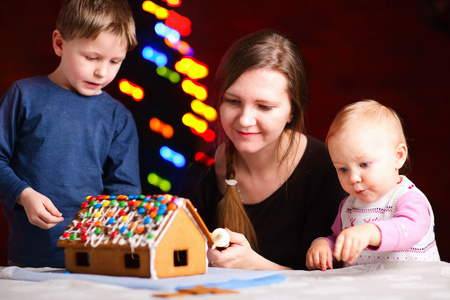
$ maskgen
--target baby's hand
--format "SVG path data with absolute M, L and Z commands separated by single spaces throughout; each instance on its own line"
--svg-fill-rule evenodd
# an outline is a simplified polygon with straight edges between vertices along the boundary
M 17 203 L 23 206 L 27 215 L 28 219 L 30 223 L 43 229 L 49 229 L 53 227 L 60 222 L 64 220 L 61 213 L 58 210 L 53 204 L 50 199 L 43 195 L 30 188 L 26 188 L 21 194 L 18 199 Z
M 333 253 L 337 260 L 342 260 L 351 264 L 357 259 L 359 254 L 369 245 L 374 246 L 379 246 L 381 241 L 381 235 L 379 230 L 377 226 L 371 223 L 366 223 L 358 226 L 347 228 L 341 232 L 338 236 L 336 240 L 334 251 Z
M 320 270 L 325 271 L 333 268 L 332 253 L 329 243 L 325 238 L 320 238 L 313 241 L 306 255 L 306 265 L 309 270 L 322 269 Z

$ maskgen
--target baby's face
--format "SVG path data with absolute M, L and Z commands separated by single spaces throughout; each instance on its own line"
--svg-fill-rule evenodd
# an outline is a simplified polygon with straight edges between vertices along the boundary
M 369 203 L 376 201 L 382 197 L 400 181 L 398 170 L 401 166 L 399 162 L 397 151 L 397 146 L 389 137 L 390 133 L 380 129 L 375 126 L 358 126 L 358 128 L 352 128 L 338 133 L 330 138 L 328 142 L 328 146 L 330 155 L 337 172 L 341 185 L 346 192 L 364 202 Z
M 126 55 L 127 49 L 127 43 L 117 36 L 109 32 L 102 32 L 94 39 L 76 39 L 69 41 L 64 41 L 62 49 L 61 62 L 64 77 L 62 80 L 64 88 L 74 91 L 86 96 L 90 96 L 100 94 L 105 86 L 106 86 L 115 78 Z

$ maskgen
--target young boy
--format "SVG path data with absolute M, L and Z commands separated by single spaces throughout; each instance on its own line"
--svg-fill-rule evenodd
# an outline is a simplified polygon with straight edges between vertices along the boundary
M 337 218 L 332 227 L 333 235 L 326 238 L 319 238 L 314 241 L 307 253 L 306 262 L 308 268 L 325 270 L 333 267 L 333 255 L 347 264 L 364 264 L 382 261 L 436 261 L 440 260 L 434 234 L 434 218 L 431 206 L 423 193 L 406 177 L 398 174 L 407 159 L 407 146 L 400 119 L 394 111 L 372 100 L 366 100 L 349 105 L 339 112 L 331 126 L 326 140 L 331 158 L 336 169 L 342 187 L 350 195 L 341 202 Z
M 64 250 L 56 246 L 57 240 L 78 209 L 86 196 L 104 194 L 140 194 L 138 155 L 138 139 L 135 123 L 131 114 L 125 107 L 102 90 L 114 79 L 128 51 L 136 47 L 135 26 L 130 7 L 126 0 L 65 0 L 58 17 L 56 29 L 53 33 L 53 49 L 62 60 L 56 70 L 48 76 L 38 76 L 15 82 L 4 95 L 0 103 L 0 197 L 9 226 L 8 259 L 10 265 L 41 267 L 64 267 Z

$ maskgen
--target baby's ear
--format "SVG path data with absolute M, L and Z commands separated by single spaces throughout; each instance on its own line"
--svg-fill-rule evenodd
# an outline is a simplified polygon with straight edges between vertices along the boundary
M 405 143 L 401 143 L 397 145 L 395 150 L 396 168 L 399 169 L 403 166 L 407 158 L 408 152 L 408 151 L 407 147 Z
M 55 52 L 57 56 L 62 56 L 63 50 L 63 45 L 65 42 L 59 30 L 55 29 L 52 35 L 52 44 Z

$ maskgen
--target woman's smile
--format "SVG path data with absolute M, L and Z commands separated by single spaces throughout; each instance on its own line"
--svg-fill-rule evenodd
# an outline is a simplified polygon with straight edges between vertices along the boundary
M 260 134 L 259 132 L 245 132 L 237 130 L 235 131 L 242 137 L 246 138 L 250 138 Z

